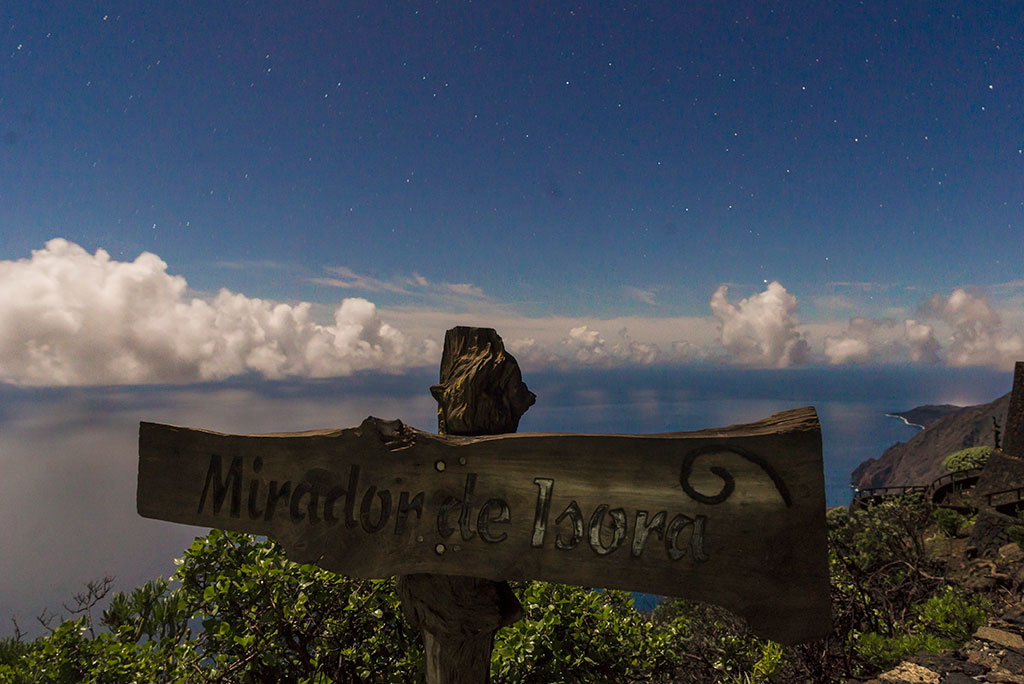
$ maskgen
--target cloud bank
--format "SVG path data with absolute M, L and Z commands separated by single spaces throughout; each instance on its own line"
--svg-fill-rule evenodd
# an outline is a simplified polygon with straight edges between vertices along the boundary
M 440 354 L 435 341 L 414 341 L 382 321 L 374 304 L 359 298 L 344 299 L 334 312 L 333 325 L 320 325 L 310 318 L 310 303 L 292 305 L 252 298 L 223 289 L 211 300 L 190 296 L 185 278 L 167 273 L 167 264 L 154 254 L 144 253 L 131 262 L 116 262 L 102 249 L 93 254 L 64 239 L 53 239 L 27 259 L 0 262 L 0 381 L 24 385 L 68 385 L 174 383 L 214 380 L 245 373 L 258 373 L 268 378 L 344 376 L 363 369 L 394 370 L 435 363 Z
M 1014 361 L 1024 359 L 1024 339 L 1020 334 L 1004 329 L 1001 315 L 984 294 L 973 294 L 962 288 L 956 288 L 947 296 L 935 293 L 920 305 L 917 319 L 869 318 L 852 318 L 840 333 L 827 336 L 824 341 L 823 352 L 829 364 L 896 362 L 933 364 L 942 363 L 952 367 L 975 366 L 1012 367 Z
M 362 370 L 397 372 L 438 363 L 442 332 L 453 325 L 496 327 L 524 368 L 643 366 L 705 362 L 780 369 L 808 363 L 847 364 L 904 363 L 1007 367 L 1024 356 L 1024 338 L 1003 323 L 1018 320 L 1005 302 L 1002 314 L 983 293 L 957 288 L 947 295 L 937 293 L 922 302 L 913 318 L 905 318 L 904 309 L 883 309 L 889 316 L 801 323 L 797 316 L 798 298 L 777 281 L 733 303 L 726 285 L 719 286 L 709 299 L 709 316 L 631 316 L 611 318 L 523 315 L 468 283 L 432 283 L 417 274 L 384 282 L 339 266 L 328 269 L 333 278 L 313 281 L 353 291 L 411 295 L 420 305 L 379 308 L 366 298 L 349 297 L 333 310 L 317 303 L 284 303 L 248 297 L 225 289 L 210 297 L 193 294 L 182 276 L 169 274 L 167 263 L 148 251 L 132 261 L 115 261 L 102 249 L 92 254 L 65 239 L 53 239 L 26 259 L 0 262 L 0 382 L 36 386 L 99 385 L 202 382 L 249 374 L 272 379 L 338 377 Z M 437 298 L 441 306 L 425 306 L 424 295 Z M 653 298 L 653 291 L 635 289 L 638 298 Z
M 922 313 L 937 318 L 952 329 L 951 342 L 946 352 L 947 365 L 955 366 L 986 365 L 1005 366 L 1024 356 L 1024 339 L 1020 334 L 1012 333 L 1003 329 L 1000 314 L 992 308 L 987 297 L 970 293 L 962 288 L 956 288 L 947 298 L 936 292 L 921 308 Z

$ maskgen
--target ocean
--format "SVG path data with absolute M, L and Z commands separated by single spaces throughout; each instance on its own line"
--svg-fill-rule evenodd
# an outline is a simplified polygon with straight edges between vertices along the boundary
M 6 524 L 0 528 L 0 565 L 5 571 L 0 587 L 0 637 L 12 631 L 9 616 L 17 616 L 20 625 L 31 630 L 41 610 L 57 611 L 88 581 L 113 574 L 116 590 L 128 590 L 152 578 L 173 573 L 173 561 L 202 529 L 140 518 L 135 510 L 138 422 L 144 420 L 239 433 L 291 431 L 358 425 L 367 415 L 401 419 L 419 429 L 436 431 L 436 404 L 427 390 L 436 379 L 436 370 L 429 369 L 398 375 L 367 374 L 319 381 L 267 381 L 249 378 L 230 382 L 187 386 L 26 389 L 0 385 L 0 488 Z M 822 428 L 826 502 L 831 507 L 850 503 L 849 473 L 862 461 L 879 455 L 891 444 L 909 439 L 919 430 L 885 414 L 929 403 L 969 405 L 987 402 L 1009 391 L 1013 373 L 979 369 L 907 368 L 815 368 L 759 370 L 696 366 L 692 367 L 563 371 L 525 369 L 522 377 L 538 398 L 520 422 L 520 432 L 647 433 L 693 430 L 755 421 L 781 410 L 811 405 L 817 409 Z
M 693 430 L 755 421 L 788 408 L 815 406 L 822 428 L 823 455 L 827 506 L 847 505 L 852 497 L 850 474 L 862 461 L 879 456 L 894 443 L 911 439 L 920 429 L 885 414 L 927 404 L 973 405 L 987 402 L 1011 390 L 1012 373 L 980 369 L 894 368 L 816 368 L 769 370 L 742 370 L 727 368 L 685 368 L 540 375 L 534 386 L 539 401 L 523 418 L 519 431 L 562 431 L 620 433 L 647 433 Z

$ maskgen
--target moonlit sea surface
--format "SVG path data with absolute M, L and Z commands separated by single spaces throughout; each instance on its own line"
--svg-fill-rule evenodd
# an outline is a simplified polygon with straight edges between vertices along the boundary
M 291 431 L 356 425 L 368 415 L 400 419 L 420 429 L 436 430 L 436 405 L 428 391 L 437 371 L 422 371 L 399 376 L 365 375 L 315 382 L 240 381 L 205 385 L 31 390 L 0 386 L 0 504 L 5 524 L 0 527 L 0 635 L 10 635 L 12 614 L 29 634 L 39 631 L 34 619 L 43 609 L 57 612 L 90 579 L 114 574 L 117 590 L 128 590 L 153 577 L 173 573 L 173 560 L 202 529 L 140 518 L 135 511 L 138 421 L 145 420 L 238 433 Z M 698 367 L 683 369 L 603 370 L 524 373 L 524 379 L 539 399 L 521 420 L 520 432 L 644 433 L 692 430 L 755 421 L 781 410 L 809 405 L 816 407 L 822 425 L 827 504 L 846 505 L 850 498 L 849 473 L 864 459 L 879 456 L 892 442 L 909 440 L 918 430 L 884 414 L 928 403 L 968 405 L 987 402 L 1010 390 L 1012 373 L 975 369 L 791 369 L 772 371 Z

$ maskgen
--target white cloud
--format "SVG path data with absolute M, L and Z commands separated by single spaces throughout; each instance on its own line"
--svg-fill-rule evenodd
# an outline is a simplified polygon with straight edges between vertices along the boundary
M 345 289 L 354 289 L 369 292 L 389 292 L 405 294 L 410 293 L 406 287 L 409 282 L 389 282 L 380 280 L 367 275 L 359 274 L 349 268 L 338 266 L 325 269 L 334 277 L 320 278 L 313 278 L 312 283 Z M 413 280 L 416 284 L 420 284 L 418 280 Z
M 649 342 L 641 342 L 633 340 L 627 328 L 623 327 L 619 332 L 620 341 L 613 348 L 613 354 L 621 358 L 627 359 L 632 363 L 640 365 L 650 365 L 663 360 L 661 351 L 657 345 Z
M 947 296 L 936 293 L 918 307 L 921 320 L 908 318 L 899 323 L 894 318 L 880 319 L 855 318 L 850 320 L 844 330 L 828 335 L 824 341 L 824 353 L 830 364 L 907 361 L 914 363 L 944 363 L 949 366 L 965 366 L 982 365 L 998 367 L 1011 367 L 1014 361 L 1024 356 L 1024 338 L 1004 327 L 1001 313 L 993 307 L 985 295 L 972 293 L 963 288 L 956 288 Z
M 587 365 L 605 362 L 610 358 L 605 346 L 605 342 L 598 331 L 590 329 L 585 325 L 570 329 L 568 337 L 563 340 L 563 344 L 568 351 L 570 358 Z
M 870 357 L 870 346 L 868 341 L 851 337 L 835 338 L 830 337 L 825 340 L 824 352 L 830 364 L 842 364 L 851 362 L 862 363 L 868 361 Z
M 475 285 L 467 283 L 445 283 L 443 286 L 445 292 L 453 295 L 477 298 L 485 298 L 486 296 L 482 289 Z
M 388 281 L 358 273 L 350 268 L 342 266 L 334 266 L 326 269 L 330 276 L 312 278 L 310 282 L 325 286 L 369 292 L 383 292 L 416 297 L 441 298 L 448 300 L 452 298 L 475 300 L 483 300 L 488 298 L 479 286 L 469 283 L 431 283 L 428 279 L 417 273 L 407 277 L 401 276 Z
M 945 349 L 946 363 L 953 366 L 987 365 L 1001 367 L 1009 367 L 1024 355 L 1024 338 L 1019 334 L 1004 330 L 999 312 L 992 308 L 985 294 L 973 294 L 962 288 L 955 288 L 947 298 L 937 292 L 921 306 L 921 314 L 941 321 L 951 328 L 950 343 Z
M 935 336 L 934 329 L 930 326 L 912 319 L 905 319 L 904 324 L 904 330 L 909 349 L 909 357 L 912 362 L 933 364 L 939 362 L 940 358 L 939 354 L 940 346 Z
M 656 303 L 654 290 L 649 290 L 627 285 L 624 289 L 625 294 L 630 298 L 653 306 Z
M 829 363 L 834 365 L 850 363 L 889 362 L 897 360 L 904 354 L 905 342 L 904 326 L 891 319 L 876 319 L 857 317 L 849 320 L 845 329 L 840 334 L 827 336 L 824 342 L 824 353 Z
M 806 362 L 809 354 L 809 345 L 796 330 L 798 321 L 795 315 L 797 300 L 778 281 L 772 281 L 763 292 L 741 300 L 735 306 L 728 301 L 727 285 L 720 286 L 711 297 L 710 304 L 713 315 L 718 320 L 720 342 L 730 356 L 730 360 L 745 365 L 775 367 L 786 367 Z
M 55 238 L 27 259 L 0 262 L 0 380 L 22 385 L 77 385 L 204 381 L 255 371 L 271 379 L 287 376 L 324 377 L 344 375 L 363 369 L 394 370 L 437 362 L 437 343 L 414 341 L 382 321 L 374 304 L 363 299 L 347 299 L 335 310 L 333 325 L 321 325 L 312 320 L 308 302 L 293 305 L 246 297 L 223 289 L 212 300 L 189 296 L 185 278 L 167 273 L 167 264 L 154 254 L 144 253 L 131 262 L 113 261 L 104 249 L 91 254 L 76 244 Z
M 627 328 L 621 328 L 618 333 L 618 341 L 609 345 L 597 330 L 592 330 L 586 325 L 571 328 L 568 336 L 561 341 L 562 353 L 547 354 L 549 362 L 559 365 L 566 365 L 566 362 L 587 365 L 609 366 L 618 365 L 649 365 L 667 360 L 662 355 L 657 345 L 649 342 L 640 342 L 633 340 Z
M 438 332 L 456 325 L 492 327 L 506 340 L 506 347 L 525 369 L 550 365 L 565 367 L 583 363 L 608 365 L 668 363 L 683 363 L 709 356 L 718 345 L 714 320 L 709 317 L 653 317 L 633 316 L 610 318 L 551 316 L 535 317 L 525 316 L 498 302 L 492 302 L 459 312 L 413 307 L 387 307 L 382 313 L 409 335 L 415 337 L 436 336 Z M 601 333 L 608 330 L 618 330 L 618 337 L 606 337 Z M 573 336 L 572 329 L 581 329 Z
M 777 282 L 733 304 L 724 284 L 710 297 L 710 315 L 701 317 L 612 317 L 524 316 L 513 305 L 488 298 L 479 287 L 468 283 L 431 282 L 417 273 L 385 282 L 341 267 L 330 270 L 342 288 L 415 295 L 422 305 L 379 307 L 365 299 L 349 298 L 333 309 L 323 304 L 285 303 L 252 298 L 225 289 L 208 297 L 191 293 L 184 277 L 168 274 L 166 264 L 154 254 L 144 253 L 133 261 L 115 261 L 102 249 L 93 254 L 66 240 L 55 239 L 27 259 L 0 262 L 0 381 L 25 385 L 61 385 L 179 383 L 212 380 L 243 374 L 257 374 L 269 378 L 338 376 L 371 369 L 393 372 L 436 363 L 442 331 L 457 324 L 496 328 L 524 368 L 677 364 L 706 360 L 731 362 L 758 367 L 785 367 L 807 362 L 813 345 L 816 358 L 834 364 L 903 362 L 1006 366 L 1024 355 L 1024 338 L 1009 327 L 1024 327 L 1024 319 L 1013 310 L 1013 300 L 999 300 L 999 310 L 984 296 L 957 287 L 949 296 L 935 295 L 922 306 L 915 320 L 896 309 L 884 317 L 820 320 L 802 324 L 796 318 L 797 298 Z M 642 300 L 654 292 L 625 288 Z M 839 298 L 818 300 L 839 307 L 846 302 Z

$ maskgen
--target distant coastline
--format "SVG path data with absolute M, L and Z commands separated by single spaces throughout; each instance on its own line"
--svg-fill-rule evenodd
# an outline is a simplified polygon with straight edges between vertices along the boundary
M 886 417 L 898 418 L 904 422 L 907 426 L 915 427 L 923 430 L 926 426 L 911 422 L 904 416 L 897 413 L 885 413 Z
M 946 416 L 964 411 L 964 407 L 948 404 L 940 405 L 924 405 L 905 411 L 886 413 L 886 417 L 900 418 L 906 425 L 923 430 Z

